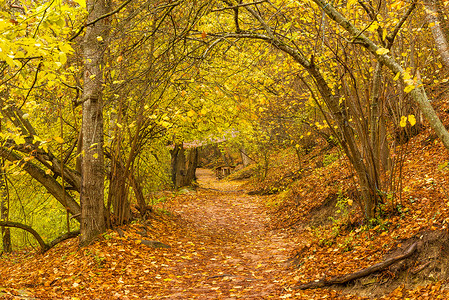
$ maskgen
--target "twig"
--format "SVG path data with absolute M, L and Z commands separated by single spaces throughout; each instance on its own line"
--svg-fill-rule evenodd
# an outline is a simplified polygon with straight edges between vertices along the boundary
M 42 65 L 42 60 L 39 64 L 35 73 L 35 77 L 33 82 L 32 85 L 28 91 L 26 96 L 22 104 L 20 105 L 19 110 L 23 107 L 27 100 L 30 94 L 36 83 L 38 78 L 38 74 Z

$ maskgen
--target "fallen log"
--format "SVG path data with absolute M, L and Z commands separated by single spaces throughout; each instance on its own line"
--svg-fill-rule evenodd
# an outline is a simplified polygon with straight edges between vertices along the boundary
M 354 273 L 349 274 L 335 277 L 328 280 L 325 278 L 307 283 L 298 285 L 291 289 L 300 289 L 300 290 L 321 288 L 327 286 L 344 284 L 349 282 L 369 275 L 383 270 L 387 268 L 393 264 L 397 262 L 407 258 L 415 252 L 417 248 L 417 242 L 415 242 L 406 249 L 403 254 L 393 257 L 364 269 L 361 270 Z

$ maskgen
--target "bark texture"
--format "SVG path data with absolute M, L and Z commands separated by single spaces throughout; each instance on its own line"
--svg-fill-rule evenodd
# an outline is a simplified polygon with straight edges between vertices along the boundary
M 441 57 L 441 59 L 446 68 L 449 68 L 449 45 L 447 35 L 445 31 L 445 20 L 441 11 L 441 8 L 439 0 L 425 0 L 424 3 L 426 9 L 427 17 L 428 23 L 429 21 L 431 31 L 435 41 L 435 45 Z
M 171 152 L 171 163 L 172 181 L 175 188 L 191 185 L 196 178 L 195 173 L 196 169 L 198 165 L 198 148 L 193 148 L 188 151 L 187 160 L 185 150 L 183 147 L 182 143 L 180 144 L 176 144 Z
M 99 18 L 109 12 L 110 4 L 108 0 L 87 0 L 87 9 L 89 13 L 87 23 L 91 23 L 97 19 L 98 21 L 87 27 L 83 43 L 84 69 L 83 108 L 82 133 L 82 161 L 81 168 L 82 174 L 81 193 L 80 197 L 81 207 L 81 226 L 80 245 L 84 246 L 89 244 L 100 234 L 106 230 L 106 224 L 104 216 L 104 164 L 103 141 L 103 116 L 102 111 L 103 107 L 102 96 L 103 58 L 107 43 L 109 33 L 107 24 L 108 18 Z

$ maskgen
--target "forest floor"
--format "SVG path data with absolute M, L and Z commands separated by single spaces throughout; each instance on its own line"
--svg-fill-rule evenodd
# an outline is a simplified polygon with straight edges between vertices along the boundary
M 449 263 L 449 241 L 446 224 L 449 217 L 445 202 L 435 190 L 426 190 L 426 195 L 436 201 L 416 200 L 402 203 L 411 206 L 416 213 L 387 216 L 376 226 L 371 228 L 360 224 L 357 215 L 337 216 L 332 220 L 330 212 L 336 210 L 336 201 L 341 197 L 335 194 L 333 181 L 342 184 L 345 170 L 335 163 L 332 167 L 317 169 L 299 181 L 296 194 L 263 196 L 259 195 L 248 195 L 244 189 L 250 186 L 243 181 L 218 181 L 210 170 L 198 170 L 199 186 L 196 190 L 183 189 L 175 193 L 166 192 L 167 200 L 157 204 L 151 218 L 108 232 L 88 247 L 78 248 L 77 239 L 65 241 L 43 254 L 26 251 L 0 256 L 0 299 L 7 299 L 373 299 L 449 299 L 449 293 L 446 288 L 447 267 Z M 351 273 L 398 255 L 412 243 L 419 243 L 418 248 L 411 258 L 386 270 L 345 285 L 319 289 L 299 290 L 294 288 L 299 284 Z M 302 193 L 308 196 L 298 203 L 295 199 Z M 444 179 L 434 176 L 433 181 Z M 414 155 L 419 160 L 423 155 Z M 283 197 L 289 201 L 280 202 Z
M 198 170 L 199 188 L 195 191 L 184 190 L 160 206 L 152 221 L 130 225 L 118 231 L 110 231 L 99 241 L 88 247 L 78 248 L 76 239 L 64 242 L 44 254 L 31 253 L 4 255 L 0 261 L 0 296 L 7 299 L 267 299 L 299 298 L 311 299 L 311 295 L 332 295 L 326 290 L 291 293 L 287 281 L 292 279 L 290 259 L 293 249 L 308 241 L 303 238 L 290 236 L 283 230 L 272 231 L 267 225 L 270 221 L 262 196 L 250 196 L 240 189 L 239 182 L 217 181 L 210 170 Z M 142 239 L 159 241 L 171 247 L 154 249 L 142 243 Z

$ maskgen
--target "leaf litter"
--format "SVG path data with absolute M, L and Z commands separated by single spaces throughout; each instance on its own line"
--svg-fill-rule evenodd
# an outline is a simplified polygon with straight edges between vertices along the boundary
M 5 299 L 370 299 L 448 299 L 446 266 L 448 266 L 447 223 L 449 219 L 446 170 L 440 165 L 449 157 L 440 142 L 428 142 L 430 132 L 426 131 L 409 142 L 409 154 L 404 165 L 403 176 L 402 214 L 386 216 L 380 225 L 370 228 L 365 226 L 355 208 L 346 215 L 335 234 L 335 222 L 328 221 L 335 208 L 335 199 L 342 191 L 349 195 L 352 188 L 351 176 L 343 157 L 329 167 L 308 169 L 298 176 L 296 181 L 288 181 L 289 193 L 264 196 L 248 195 L 244 190 L 252 185 L 228 181 L 217 181 L 209 170 L 199 170 L 200 189 L 176 194 L 168 201 L 160 205 L 150 220 L 138 222 L 107 233 L 91 246 L 79 248 L 75 239 L 64 242 L 44 254 L 25 252 L 2 256 L 0 267 L 0 296 Z M 315 290 L 294 290 L 297 284 L 351 273 L 375 264 L 405 249 L 413 241 L 420 241 L 421 247 L 410 259 L 381 272 L 347 285 Z M 171 248 L 152 248 L 141 241 L 158 241 Z M 263 182 L 255 189 L 268 189 L 271 183 Z M 313 164 L 313 152 L 307 159 Z M 284 174 L 295 172 L 294 168 Z M 277 179 L 283 177 L 278 171 Z

